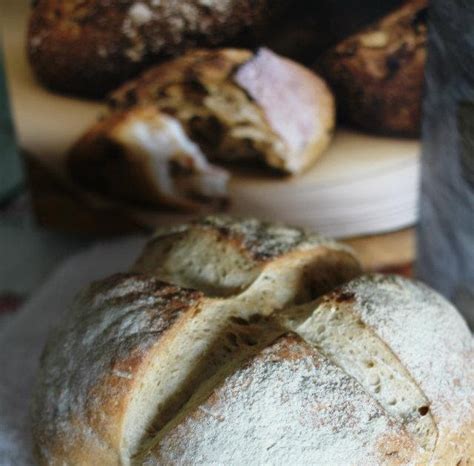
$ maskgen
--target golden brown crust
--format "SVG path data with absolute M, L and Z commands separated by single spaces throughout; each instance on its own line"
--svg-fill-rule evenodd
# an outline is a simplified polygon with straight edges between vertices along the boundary
M 215 236 L 215 244 L 224 243 L 230 244 L 235 247 L 244 255 L 249 257 L 256 263 L 264 263 L 294 251 L 309 251 L 319 247 L 345 252 L 352 256 L 352 249 L 307 229 L 288 226 L 280 224 L 258 220 L 254 218 L 237 218 L 225 215 L 214 215 L 197 219 L 189 224 L 182 224 L 174 228 L 164 228 L 157 231 L 148 246 L 152 248 L 154 243 L 159 243 L 166 237 L 179 237 L 186 233 L 198 232 L 199 237 Z
M 69 1 L 55 0 L 38 0 L 32 12 L 28 36 L 28 50 L 31 64 L 40 80 L 53 89 L 65 92 L 71 92 L 89 96 L 101 95 L 140 70 L 151 61 L 178 54 L 189 48 L 197 46 L 213 46 L 234 41 L 240 36 L 252 36 L 251 32 L 268 20 L 268 13 L 276 14 L 286 2 L 281 0 L 276 4 L 267 0 L 233 0 L 183 1 L 163 0 L 156 2 L 149 0 L 134 1 L 130 0 L 111 3 L 106 0 Z
M 470 464 L 474 458 L 474 368 L 471 363 L 474 358 L 474 341 L 465 321 L 452 305 L 425 285 L 396 276 L 373 274 L 360 277 L 326 295 L 322 301 L 329 307 L 348 304 L 352 313 L 383 340 L 387 347 L 394 351 L 428 401 L 425 406 L 419 406 L 417 414 L 423 418 L 432 416 L 436 426 L 437 438 L 428 464 Z
M 265 288 L 271 286 L 273 275 L 293 271 L 297 282 L 285 282 L 286 290 L 274 299 L 292 302 L 305 291 L 297 264 L 312 264 L 325 269 L 324 259 L 333 253 L 341 271 L 330 279 L 333 285 L 358 274 L 356 262 L 347 248 L 299 230 L 250 220 L 240 222 L 230 219 L 210 218 L 186 227 L 198 234 L 180 243 L 183 231 L 172 229 L 162 232 L 162 238 L 173 237 L 177 252 L 167 245 L 159 263 L 136 266 L 134 274 L 118 275 L 93 284 L 79 296 L 65 320 L 51 337 L 44 354 L 33 407 L 34 435 L 41 464 L 63 464 L 90 464 L 94 457 L 103 458 L 102 464 L 117 464 L 121 453 L 127 413 L 154 357 L 161 363 L 166 357 L 168 345 L 188 328 L 189 336 L 185 337 L 184 348 L 180 342 L 177 349 L 185 353 L 175 363 L 184 365 L 183 358 L 194 349 L 188 343 L 199 336 L 199 320 L 216 307 L 216 314 L 209 325 L 223 315 L 225 319 L 223 333 L 228 325 L 250 330 L 252 322 L 259 323 L 254 316 L 247 322 L 238 316 L 230 320 L 222 307 L 232 305 L 233 298 L 241 300 L 241 305 L 235 304 L 235 312 L 240 313 L 247 305 L 250 315 L 260 317 L 262 324 L 271 329 L 272 323 L 265 323 L 265 316 L 258 316 L 268 305 Z M 209 237 L 215 246 L 216 263 L 227 264 L 227 274 L 215 278 L 216 288 L 233 273 L 239 273 L 229 253 L 216 250 L 219 245 L 226 244 L 237 253 L 232 258 L 246 263 L 240 273 L 251 278 L 253 289 L 247 294 L 242 289 L 225 300 L 204 298 L 202 293 L 182 288 L 183 266 L 188 274 L 204 275 L 203 265 L 192 259 L 200 245 Z M 218 360 L 226 344 L 216 342 L 207 349 L 207 354 L 198 358 L 201 369 L 193 376 L 197 387 L 200 377 L 213 370 L 213 364 L 206 364 L 212 357 Z M 159 281 L 168 275 L 159 267 L 167 262 L 166 253 L 179 280 L 171 281 L 178 285 L 169 285 Z M 160 382 L 164 385 L 174 374 L 170 373 Z M 186 390 L 195 389 L 194 383 L 186 383 Z M 183 261 L 179 261 L 175 253 L 184 253 Z M 321 281 L 327 287 L 329 277 L 325 276 Z M 244 341 L 251 345 L 253 340 L 244 336 Z M 217 338 L 212 333 L 201 337 Z M 264 248 L 257 248 L 260 240 Z M 314 284 L 315 293 L 321 293 Z M 149 262 L 153 258 L 150 249 Z
M 427 0 L 409 0 L 405 5 L 366 29 L 349 37 L 323 55 L 315 66 L 328 81 L 336 94 L 341 116 L 349 122 L 368 131 L 405 136 L 418 136 L 420 128 L 427 32 L 426 26 Z

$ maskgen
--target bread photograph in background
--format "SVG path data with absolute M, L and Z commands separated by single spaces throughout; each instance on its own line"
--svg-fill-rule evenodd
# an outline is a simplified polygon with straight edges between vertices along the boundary
M 347 0 L 299 0 L 292 3 L 291 8 L 287 9 L 284 15 L 280 15 L 274 18 L 264 32 L 262 40 L 266 45 L 277 53 L 287 56 L 308 66 L 312 66 L 319 55 L 349 36 L 359 31 L 368 25 L 377 21 L 401 5 L 404 0 L 386 0 L 382 3 L 378 0 L 366 0 L 358 3 L 357 8 L 349 8 Z
M 0 380 L 0 464 L 7 466 L 284 464 L 469 466 L 474 463 L 474 354 L 470 262 L 474 248 L 473 210 L 469 209 L 472 126 L 470 7 L 460 0 L 363 0 L 356 5 L 343 0 L 3 0 L 0 5 L 1 37 L 6 93 L 0 93 L 3 120 L 15 128 L 6 132 L 0 171 L 8 174 L 12 159 L 23 163 L 26 184 L 0 190 Z
M 416 216 L 419 140 L 378 136 L 378 117 L 363 130 L 346 125 L 348 120 L 336 115 L 335 108 L 344 108 L 343 96 L 315 70 L 318 56 L 397 6 L 392 1 L 380 6 L 371 0 L 352 16 L 339 8 L 340 0 L 323 0 L 320 5 L 274 3 L 267 15 L 264 2 L 256 2 L 250 16 L 247 2 L 241 2 L 242 15 L 231 20 L 225 15 L 239 3 L 229 1 L 213 4 L 185 3 L 122 2 L 104 13 L 104 3 L 62 3 L 38 2 L 32 6 L 8 0 L 11 20 L 6 23 L 5 36 L 8 71 L 17 133 L 24 153 L 37 219 L 42 225 L 59 230 L 95 234 L 102 232 L 119 233 L 137 229 L 151 229 L 166 222 L 183 221 L 190 212 L 224 211 L 234 215 L 249 215 L 306 226 L 337 237 L 383 234 L 413 226 Z M 174 50 L 147 56 L 132 73 L 124 64 L 124 75 L 106 81 L 111 85 L 102 97 L 86 100 L 71 92 L 65 94 L 53 85 L 45 86 L 37 67 L 44 62 L 31 51 L 31 41 L 37 42 L 54 76 L 66 62 L 75 80 L 92 89 L 101 82 L 100 71 L 123 66 L 110 55 L 104 55 L 100 68 L 83 66 L 79 55 L 95 60 L 88 46 L 103 33 L 116 45 L 110 48 L 125 53 L 118 30 L 128 30 L 130 16 L 121 13 L 140 11 L 148 20 L 139 26 L 137 38 L 152 37 L 166 48 L 157 37 L 181 15 L 183 30 L 167 45 Z M 236 33 L 229 47 L 223 47 L 211 28 L 202 42 L 189 15 L 209 12 L 220 28 L 228 20 L 229 34 L 245 15 L 244 37 Z M 396 30 L 395 48 L 410 40 L 411 29 Z M 292 32 L 301 18 L 301 31 L 310 32 L 302 46 Z M 411 107 L 402 110 L 416 118 L 419 96 L 410 95 Z M 121 26 L 112 31 L 108 25 L 112 16 Z M 69 83 L 68 73 L 62 72 L 56 76 Z M 58 31 L 68 37 L 59 41 Z M 90 68 L 91 77 L 82 76 Z

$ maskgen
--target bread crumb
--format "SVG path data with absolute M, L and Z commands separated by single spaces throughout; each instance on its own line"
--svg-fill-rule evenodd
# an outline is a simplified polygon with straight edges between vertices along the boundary
M 102 45 L 100 45 L 97 50 L 98 55 L 101 57 L 106 57 L 108 54 L 108 52 L 106 48 Z
M 38 35 L 37 36 L 33 36 L 30 40 L 30 45 L 35 48 L 41 45 L 42 39 L 42 37 Z
M 113 375 L 117 376 L 115 377 L 124 378 L 130 380 L 133 378 L 132 374 L 131 374 L 128 372 L 121 371 L 117 370 L 113 370 Z
M 128 13 L 134 25 L 140 26 L 148 22 L 152 19 L 153 13 L 150 9 L 145 3 L 141 2 L 135 2 L 130 8 Z

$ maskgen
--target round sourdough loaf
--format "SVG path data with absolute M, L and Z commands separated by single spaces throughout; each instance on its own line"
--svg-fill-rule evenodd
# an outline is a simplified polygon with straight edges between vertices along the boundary
M 474 395 L 473 342 L 470 332 L 454 308 L 426 286 L 398 277 L 377 275 L 361 276 L 357 261 L 346 247 L 302 230 L 250 220 L 215 217 L 157 232 L 130 272 L 94 283 L 82 292 L 52 334 L 43 355 L 32 407 L 35 449 L 39 463 L 51 465 L 266 464 L 438 464 L 469 465 L 474 456 Z
M 36 0 L 34 4 L 30 20 L 28 36 L 28 51 L 31 64 L 39 79 L 54 90 L 90 96 L 102 95 L 150 63 L 168 56 L 176 55 L 196 46 L 216 46 L 223 43 L 254 43 L 253 35 L 275 16 L 279 14 L 289 2 L 285 0 L 124 0 L 117 1 L 103 0 Z

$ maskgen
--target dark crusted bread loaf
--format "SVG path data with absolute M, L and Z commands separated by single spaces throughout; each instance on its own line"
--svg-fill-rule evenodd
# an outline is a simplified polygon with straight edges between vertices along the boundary
M 213 217 L 191 224 L 158 231 L 129 274 L 115 276 L 96 283 L 84 290 L 51 336 L 43 356 L 33 404 L 34 441 L 39 464 L 46 465 L 290 464 L 406 465 L 413 464 L 469 465 L 474 456 L 474 396 L 473 339 L 463 320 L 448 303 L 425 286 L 394 276 L 363 276 L 329 292 L 334 287 L 361 273 L 356 260 L 345 247 L 298 229 L 255 221 Z
M 340 116 L 348 122 L 367 131 L 406 136 L 415 136 L 419 134 L 421 121 L 421 109 L 424 79 L 424 68 L 426 57 L 426 47 L 427 31 L 426 25 L 427 9 L 427 0 L 410 0 L 401 7 L 371 26 L 356 34 L 352 35 L 324 54 L 316 64 L 316 68 L 328 81 L 335 92 Z
M 101 0 L 37 0 L 32 11 L 28 36 L 28 51 L 31 63 L 39 79 L 54 90 L 92 96 L 102 95 L 153 61 L 181 53 L 186 49 L 197 46 L 214 46 L 224 43 L 233 43 L 240 37 L 250 37 L 253 30 L 260 27 L 282 8 L 286 0 L 271 1 L 267 0 L 123 0 L 119 1 Z
M 194 208 L 210 202 L 220 201 L 226 197 L 227 173 L 206 161 L 219 162 L 260 163 L 272 171 L 287 174 L 296 174 L 308 169 L 323 152 L 330 142 L 335 121 L 335 107 L 333 97 L 324 81 L 309 70 L 266 49 L 261 49 L 254 53 L 243 49 L 196 50 L 151 68 L 135 79 L 124 84 L 110 96 L 110 113 L 86 132 L 73 146 L 68 156 L 69 173 L 76 182 L 87 189 L 112 198 L 156 206 L 168 205 Z

